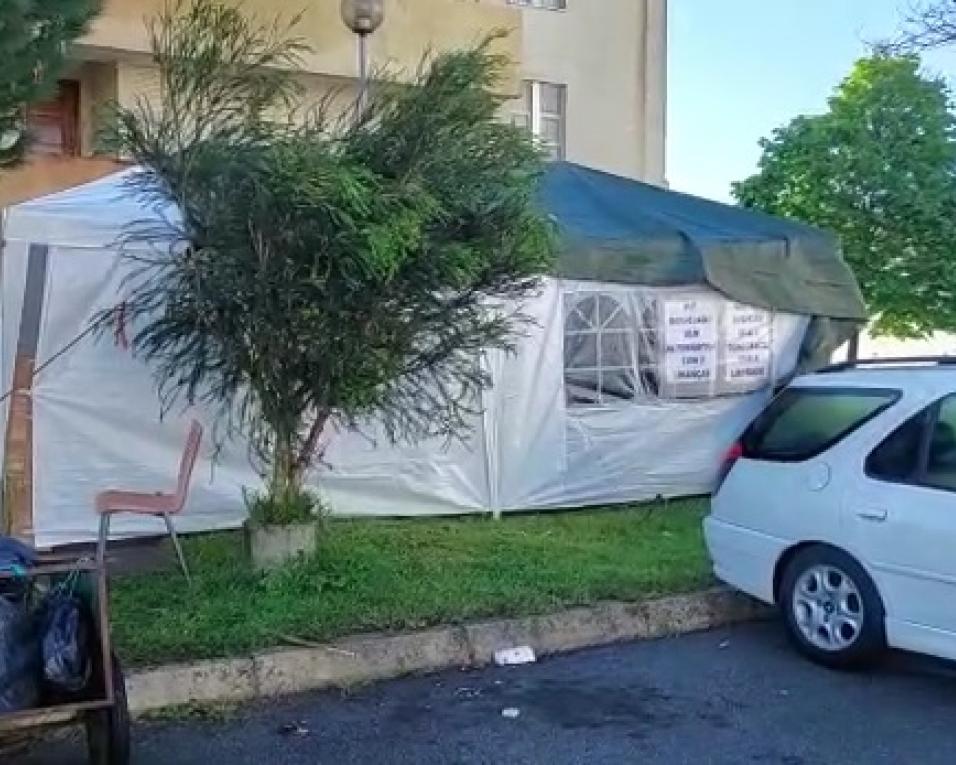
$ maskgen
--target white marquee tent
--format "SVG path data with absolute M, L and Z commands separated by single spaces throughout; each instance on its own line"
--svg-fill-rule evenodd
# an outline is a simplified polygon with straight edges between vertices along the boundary
M 812 319 L 805 313 L 738 303 L 700 278 L 696 283 L 639 283 L 619 278 L 596 279 L 575 277 L 548 277 L 528 309 L 537 320 L 515 356 L 490 356 L 493 383 L 468 443 L 425 442 L 414 447 L 395 446 L 355 433 L 329 434 L 328 468 L 316 472 L 316 484 L 337 514 L 403 516 L 474 513 L 603 504 L 707 492 L 725 449 L 768 398 L 771 383 L 793 374 Z M 108 487 L 159 491 L 172 485 L 189 418 L 203 412 L 172 413 L 160 422 L 158 401 L 148 369 L 115 338 L 86 336 L 70 347 L 95 314 L 122 302 L 122 278 L 127 264 L 114 244 L 130 222 L 159 214 L 140 205 L 125 189 L 122 174 L 9 208 L 5 219 L 0 318 L 0 393 L 10 389 L 18 356 L 51 361 L 32 383 L 33 438 L 32 529 L 37 544 L 46 546 L 94 539 L 98 523 L 92 509 L 94 493 Z M 242 489 L 259 485 L 241 444 L 231 444 L 213 465 L 204 457 L 197 466 L 188 508 L 176 524 L 183 532 L 232 527 L 244 520 Z M 563 164 L 554 170 L 564 185 L 622 180 Z M 161 526 L 139 517 L 118 516 L 113 529 L 118 534 L 160 533 Z M 570 231 L 584 229 L 558 210 L 554 215 Z M 6 433 L 9 397 L 0 409 L 0 424 Z M 636 184 L 643 193 L 667 193 Z M 565 253 L 562 269 L 574 272 Z

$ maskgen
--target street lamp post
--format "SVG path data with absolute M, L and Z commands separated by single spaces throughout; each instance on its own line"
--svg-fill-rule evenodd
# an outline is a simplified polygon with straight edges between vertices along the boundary
M 349 29 L 358 36 L 359 78 L 358 114 L 363 114 L 367 103 L 368 89 L 368 60 L 367 37 L 378 29 L 384 19 L 384 0 L 341 0 L 341 12 L 342 20 Z

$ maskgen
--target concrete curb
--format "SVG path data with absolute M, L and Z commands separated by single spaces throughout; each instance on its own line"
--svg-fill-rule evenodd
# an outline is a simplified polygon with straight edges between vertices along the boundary
M 768 616 L 768 608 L 742 595 L 720 588 L 636 603 L 608 602 L 552 614 L 436 628 L 413 633 L 355 636 L 317 647 L 270 650 L 247 657 L 167 666 L 132 673 L 126 680 L 130 706 L 134 714 L 185 704 L 230 703 L 301 692 L 344 687 L 406 675 L 457 667 L 480 666 L 490 663 L 495 649 L 524 644 L 532 646 L 538 655 L 550 655 L 629 640 L 654 638 L 703 630 Z

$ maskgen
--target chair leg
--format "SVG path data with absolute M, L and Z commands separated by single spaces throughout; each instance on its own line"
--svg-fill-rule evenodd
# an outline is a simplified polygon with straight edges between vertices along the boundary
M 100 525 L 97 543 L 96 559 L 97 565 L 105 569 L 107 545 L 109 535 L 110 517 L 110 513 L 103 513 L 100 517 Z
M 169 514 L 164 513 L 163 515 L 169 535 L 171 539 L 183 573 L 187 583 L 191 583 L 191 579 L 180 542 L 174 528 L 172 520 Z

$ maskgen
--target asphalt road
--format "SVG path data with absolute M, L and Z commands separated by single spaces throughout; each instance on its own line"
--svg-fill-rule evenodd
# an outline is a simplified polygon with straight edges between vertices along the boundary
M 676 638 L 587 651 L 518 668 L 458 671 L 382 684 L 346 694 L 320 694 L 247 707 L 219 721 L 144 724 L 135 729 L 135 765 L 304 765 L 358 763 L 623 763 L 799 765 L 846 765 L 880 763 L 952 764 L 956 759 L 956 668 L 916 657 L 892 656 L 885 667 L 867 674 L 847 675 L 819 669 L 794 655 L 776 624 L 760 624 Z M 70 765 L 86 762 L 77 743 L 63 742 L 16 761 L 18 765 Z M 508 708 L 519 710 L 515 720 L 501 715 Z M 281 729 L 300 725 L 298 735 Z

